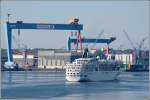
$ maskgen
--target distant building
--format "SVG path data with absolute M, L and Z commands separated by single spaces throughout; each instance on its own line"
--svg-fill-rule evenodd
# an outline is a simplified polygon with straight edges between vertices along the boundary
M 123 64 L 130 64 L 131 65 L 135 63 L 135 58 L 134 60 L 133 54 L 115 54 L 114 57 L 115 55 L 115 60 L 118 60 L 123 62 Z M 112 57 L 112 54 L 109 54 L 108 57 L 108 59 L 112 59 L 113 55 Z
M 70 51 L 62 49 L 51 49 L 47 50 L 38 50 L 38 68 L 41 69 L 45 69 L 43 68 L 48 69 L 57 69 L 55 68 L 61 69 L 65 69 L 65 65 L 68 63 L 70 63 L 76 59 L 82 56 L 82 54 L 80 53 L 75 52 L 77 51 Z
M 14 49 L 13 52 L 13 61 L 14 63 L 19 65 L 19 68 L 25 68 L 38 69 L 36 68 L 42 69 L 46 68 L 47 69 L 53 69 L 55 68 L 64 69 L 64 66 L 67 64 L 65 63 L 69 63 L 82 56 L 82 54 L 80 53 L 75 52 L 77 51 L 71 51 L 60 49 L 39 49 L 27 50 L 26 54 L 25 55 L 24 51 L 19 51 L 21 50 Z M 1 65 L 3 69 L 4 67 L 4 65 L 7 60 L 7 54 L 6 50 L 3 50 L 1 57 Z
M 139 62 L 139 64 L 142 64 L 144 69 L 149 69 L 149 51 L 148 50 L 146 51 L 141 51 Z
M 114 57 L 115 60 L 118 60 L 123 62 L 123 68 L 126 69 L 130 69 L 131 65 L 134 65 L 136 62 L 135 54 L 134 54 L 133 50 L 129 50 L 131 49 L 127 50 L 123 50 L 125 51 L 119 50 L 112 51 L 114 52 L 109 54 L 108 55 L 107 59 L 112 59 Z
M 149 65 L 149 51 L 141 51 L 141 55 L 139 59 L 137 61 L 136 56 L 133 51 L 129 50 L 120 51 L 118 50 L 117 52 L 117 49 L 114 53 L 110 53 L 107 58 L 108 59 L 113 59 L 114 57 L 115 60 L 119 60 L 123 62 L 125 70 L 126 69 L 130 69 L 132 65 L 139 64 L 141 64 L 142 65 L 144 69 L 148 69 Z
M 70 63 L 71 61 L 71 52 L 66 50 L 38 50 L 38 68 L 41 68 L 39 69 L 43 68 L 52 69 L 56 68 L 63 69 L 66 63 Z
M 108 54 L 107 60 L 108 59 L 113 59 L 114 58 L 116 60 L 122 61 L 124 65 L 125 70 L 126 69 L 129 69 L 131 65 L 135 64 L 136 63 L 135 56 L 131 53 L 117 53 L 119 54 L 115 53 L 117 54 Z
M 27 50 L 26 55 L 25 54 L 25 53 L 20 50 L 16 49 L 13 49 L 13 56 L 12 54 L 13 58 L 13 61 L 14 63 L 19 65 L 20 68 L 28 68 L 32 67 L 33 68 L 37 66 L 37 62 L 38 60 L 36 52 L 34 50 L 30 51 L 32 50 Z M 1 49 L 1 68 L 3 71 L 5 63 L 6 61 L 7 63 L 7 50 L 5 49 Z
M 19 65 L 20 68 L 29 68 L 33 66 L 34 64 L 34 55 L 30 54 L 27 54 L 27 55 L 26 59 L 25 56 L 20 54 L 13 54 L 13 61 L 14 63 Z
M 5 69 L 4 68 L 4 65 L 7 60 L 7 53 L 6 49 L 1 49 L 1 70 Z

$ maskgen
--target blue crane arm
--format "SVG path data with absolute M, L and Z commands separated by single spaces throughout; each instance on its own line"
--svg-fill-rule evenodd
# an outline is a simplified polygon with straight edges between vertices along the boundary
M 41 29 L 46 30 L 82 30 L 83 29 L 83 25 L 81 24 L 51 24 L 37 23 L 28 23 L 19 22 L 15 23 L 7 23 L 8 26 L 6 26 L 10 29 L 38 29 L 43 30 Z
M 82 38 L 81 41 L 83 43 L 105 43 L 109 44 L 115 40 L 117 39 L 114 37 L 109 38 L 111 39 L 98 39 L 86 38 Z M 69 36 L 68 43 L 68 49 L 71 50 L 71 43 L 76 43 L 77 39 L 73 38 L 70 38 Z
M 115 38 L 105 39 L 92 39 L 88 38 L 90 39 L 86 38 L 87 39 L 84 38 L 80 40 L 82 41 L 80 42 L 85 43 L 95 43 L 96 40 L 96 43 L 105 43 L 110 44 L 113 40 L 114 42 Z M 77 39 L 73 39 L 69 38 L 70 40 L 69 41 L 73 43 L 76 43 Z

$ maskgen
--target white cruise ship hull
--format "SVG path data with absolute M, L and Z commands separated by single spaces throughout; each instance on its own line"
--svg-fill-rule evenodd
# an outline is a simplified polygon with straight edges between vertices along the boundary
M 120 71 L 100 71 L 96 72 L 85 72 L 81 74 L 83 75 L 73 76 L 67 76 L 66 74 L 66 80 L 69 81 L 73 82 L 88 81 L 109 81 L 117 79 L 117 77 L 120 73 Z

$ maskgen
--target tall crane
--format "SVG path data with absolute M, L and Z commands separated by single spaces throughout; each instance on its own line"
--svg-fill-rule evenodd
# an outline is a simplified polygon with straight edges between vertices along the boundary
M 12 36 L 13 40 L 16 45 L 18 48 L 19 50 L 18 42 L 17 38 L 13 35 Z
M 96 40 L 96 43 L 105 43 L 109 45 L 109 44 L 115 40 L 117 39 L 114 37 L 110 37 L 110 39 L 101 39 L 87 38 L 83 38 L 81 39 L 82 43 L 95 43 Z M 71 45 L 72 43 L 76 43 L 77 39 L 73 38 L 70 38 L 69 36 L 68 41 L 68 49 L 71 50 Z
M 79 31 L 83 30 L 83 26 L 82 24 L 78 24 L 78 21 L 80 20 L 74 19 L 74 23 L 66 24 L 55 24 L 39 23 L 25 23 L 22 21 L 18 21 L 14 23 L 9 23 L 11 22 L 7 21 L 4 28 L 5 28 L 5 32 L 7 36 L 6 40 L 7 46 L 7 62 L 5 62 L 5 67 L 8 68 L 13 68 L 13 64 L 12 49 L 12 33 L 14 29 L 20 29 L 18 30 L 25 29 L 29 29 L 44 30 L 74 30 L 78 31 L 78 39 L 77 44 L 79 43 L 81 47 L 82 50 L 81 37 L 81 32 Z M 78 48 L 78 45 L 77 46 Z
M 136 50 L 136 48 L 130 38 L 128 34 L 124 29 L 123 31 L 126 37 L 130 43 L 134 50 Z
M 126 37 L 130 43 L 134 50 L 136 62 L 136 64 L 139 64 L 139 62 L 141 55 L 141 49 L 143 45 L 145 40 L 146 40 L 147 37 L 143 38 L 137 48 L 135 47 L 129 36 L 125 30 L 123 30 L 124 33 Z
M 138 46 L 138 50 L 141 50 L 144 43 L 147 38 L 148 37 L 144 37 L 141 41 L 139 45 Z
M 24 65 L 26 68 L 27 62 L 27 57 L 28 49 L 26 44 L 22 43 L 23 49 L 23 51 L 22 51 L 24 58 L 23 56 L 24 60 Z
M 23 43 L 20 42 L 20 39 L 17 39 L 13 34 L 12 36 L 13 40 L 18 47 L 19 53 L 23 54 L 24 58 L 23 56 L 24 60 L 24 65 L 26 65 L 27 59 L 27 45 Z M 18 38 L 19 38 L 19 37 L 18 36 Z
M 132 45 L 133 50 L 133 54 L 135 58 L 135 63 L 137 63 L 138 59 L 138 55 L 137 50 L 130 38 L 128 34 L 125 30 L 124 28 L 123 32 L 130 43 L 131 47 Z
M 20 30 L 18 30 L 19 34 L 18 32 L 18 38 L 16 38 L 13 34 L 12 36 L 13 40 L 15 43 L 18 49 L 18 50 L 23 49 L 27 49 L 27 45 L 23 43 L 21 43 L 20 38 Z
M 144 43 L 147 38 L 148 37 L 144 37 L 141 41 L 139 45 L 138 46 L 138 59 L 142 58 L 141 57 L 141 50 Z M 138 60 L 138 62 L 139 62 L 139 61 Z
M 95 42 L 91 48 L 94 48 L 98 40 L 102 35 L 104 32 L 104 28 L 99 34 Z

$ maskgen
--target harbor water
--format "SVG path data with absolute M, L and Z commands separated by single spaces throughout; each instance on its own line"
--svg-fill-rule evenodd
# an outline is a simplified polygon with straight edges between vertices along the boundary
M 2 82 L 2 86 L 1 95 L 2 99 L 20 99 L 18 100 L 25 99 L 33 99 L 60 100 L 148 100 L 149 91 L 148 90 L 148 79 L 149 75 L 148 72 L 124 72 L 119 75 L 118 80 L 111 81 L 91 82 L 76 82 L 74 83 L 70 82 L 66 82 L 64 72 L 48 71 L 14 71 L 8 72 L 10 71 L 5 71 L 1 73 Z

